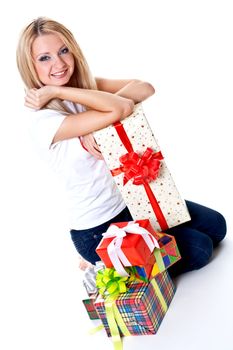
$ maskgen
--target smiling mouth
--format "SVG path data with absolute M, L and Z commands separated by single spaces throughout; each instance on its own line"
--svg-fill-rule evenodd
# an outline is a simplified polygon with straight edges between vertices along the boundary
M 66 74 L 68 70 L 69 69 L 65 69 L 65 70 L 55 73 L 51 74 L 53 77 L 58 78 L 63 78 Z

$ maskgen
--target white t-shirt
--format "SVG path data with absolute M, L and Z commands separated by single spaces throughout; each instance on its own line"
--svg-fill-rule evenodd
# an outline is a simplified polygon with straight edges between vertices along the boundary
M 47 160 L 52 168 L 63 180 L 65 184 L 68 196 L 70 216 L 70 229 L 74 229 L 78 230 L 91 228 L 99 225 L 111 219 L 120 213 L 126 206 L 122 197 L 106 165 L 104 160 L 98 160 L 83 148 L 78 137 L 61 141 L 51 145 L 54 136 L 66 116 L 60 112 L 47 109 L 43 109 L 38 111 L 30 110 L 30 132 L 33 139 L 41 156 Z M 75 106 L 70 102 L 66 102 L 68 106 L 72 109 L 74 113 L 81 112 L 85 110 L 80 104 Z

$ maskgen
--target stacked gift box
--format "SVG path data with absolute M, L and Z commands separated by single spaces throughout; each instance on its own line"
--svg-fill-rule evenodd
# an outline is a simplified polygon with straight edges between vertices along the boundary
M 129 284 L 126 292 L 120 293 L 116 300 L 110 303 L 110 308 L 115 307 L 121 316 L 120 322 L 115 309 L 112 310 L 117 324 L 120 336 L 155 334 L 159 327 L 171 302 L 175 292 L 175 287 L 167 271 L 164 272 L 159 274 L 153 279 L 149 283 L 133 282 Z M 104 326 L 108 336 L 113 336 L 111 318 L 108 318 L 106 309 L 109 303 L 100 295 L 95 302 L 95 307 L 100 318 Z
M 83 296 L 82 301 L 85 308 L 90 319 L 92 320 L 99 319 L 99 316 L 96 310 L 94 303 L 98 295 L 98 290 L 96 286 L 96 275 L 97 267 L 91 266 L 87 266 L 83 272 Z
M 138 278 L 145 279 L 146 282 L 151 278 L 164 271 L 180 259 L 180 254 L 174 237 L 165 233 L 155 231 L 152 226 L 149 219 L 144 219 L 131 222 L 125 222 L 115 223 L 110 226 L 106 233 L 103 233 L 103 238 L 97 248 L 96 251 L 104 263 L 106 267 L 115 267 L 116 270 L 124 275 L 124 269 L 119 261 L 123 258 L 124 266 L 130 267 L 129 271 L 135 274 Z M 111 259 L 111 248 L 115 249 L 113 254 L 117 254 L 117 250 L 120 251 L 120 259 L 117 258 L 118 265 L 113 263 Z
M 113 330 L 117 326 L 120 336 L 125 335 L 132 335 L 155 334 L 157 331 L 165 315 L 175 293 L 175 287 L 166 269 L 181 258 L 173 236 L 172 237 L 163 233 L 159 233 L 154 230 L 149 219 L 131 221 L 111 224 L 101 241 L 96 250 L 106 267 L 105 271 L 97 275 L 97 285 L 100 289 L 100 294 L 97 298 L 94 304 L 97 312 L 104 326 L 108 336 L 116 336 Z M 119 283 L 125 283 L 126 287 L 121 293 Z M 162 262 L 164 257 L 166 263 Z
M 93 295 L 88 295 L 88 297 L 85 297 L 82 301 L 84 305 L 90 319 L 93 320 L 99 319 L 99 316 L 96 310 L 94 303 L 96 300 L 98 294 L 91 294 Z
M 175 287 L 167 271 L 170 266 L 178 261 L 181 257 L 174 237 L 166 233 L 166 230 L 189 220 L 190 218 L 185 202 L 180 196 L 169 170 L 166 165 L 164 158 L 143 111 L 142 104 L 137 104 L 132 115 L 118 123 L 93 133 L 96 141 L 119 190 L 133 218 L 132 222 L 115 223 L 111 225 L 103 237 L 96 251 L 104 264 L 105 268 L 97 273 L 97 286 L 99 290 L 99 295 L 94 302 L 94 306 L 104 326 L 108 336 L 112 336 L 115 340 L 124 335 L 155 334 L 159 327 L 171 302 L 175 292 Z

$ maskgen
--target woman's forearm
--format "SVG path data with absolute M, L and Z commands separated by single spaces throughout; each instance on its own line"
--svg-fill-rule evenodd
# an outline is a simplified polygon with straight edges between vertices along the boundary
M 67 87 L 60 86 L 56 88 L 56 97 L 62 100 L 67 100 L 84 105 L 90 109 L 96 110 L 100 111 L 105 112 L 121 109 L 130 105 L 132 109 L 133 102 L 131 99 L 124 97 L 115 95 L 111 93 L 96 90 Z
M 135 79 L 108 79 L 97 77 L 96 80 L 97 86 L 100 91 L 103 91 L 112 93 L 117 95 L 120 96 L 131 99 L 136 103 L 144 101 L 146 99 L 155 93 L 155 89 L 154 88 L 150 83 L 143 81 Z
M 116 95 L 127 98 L 131 99 L 136 103 L 142 102 L 155 93 L 155 89 L 154 88 L 151 84 L 147 82 L 139 81 L 136 80 L 131 82 L 116 92 Z
M 102 92 L 97 90 L 92 90 L 66 87 L 60 86 L 62 87 L 56 87 L 56 92 L 53 98 L 58 98 L 62 100 L 67 100 L 87 106 L 88 110 L 84 112 L 70 115 L 66 117 L 56 133 L 52 142 L 55 143 L 62 140 L 85 135 L 92 133 L 92 132 L 106 127 L 128 116 L 133 112 L 134 104 L 132 100 L 115 95 L 111 93 Z

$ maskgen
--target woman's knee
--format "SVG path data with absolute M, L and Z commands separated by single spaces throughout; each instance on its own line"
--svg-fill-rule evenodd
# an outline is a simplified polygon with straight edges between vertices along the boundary
M 216 237 L 217 243 L 218 243 L 224 239 L 226 235 L 227 230 L 227 226 L 225 218 L 221 213 L 217 212 L 216 213 L 216 229 L 217 233 Z
M 187 223 L 187 226 L 205 233 L 212 239 L 214 247 L 221 241 L 223 240 L 226 235 L 227 228 L 226 221 L 223 215 L 219 212 L 215 210 L 199 204 L 190 201 L 186 201 L 188 209 L 189 209 L 192 220 Z M 183 225 L 186 226 L 186 224 Z
M 180 274 L 191 271 L 200 269 L 209 263 L 212 256 L 213 250 L 213 244 L 211 239 L 207 236 L 202 233 L 191 231 L 193 232 L 188 231 L 191 233 L 191 238 L 187 231 L 183 241 L 180 235 L 177 239 L 177 244 L 180 251 L 181 259 L 176 263 L 169 268 L 169 273 L 174 277 Z M 192 234 L 196 234 L 193 236 L 192 238 Z
M 212 256 L 213 250 L 213 242 L 209 236 L 199 231 L 188 228 L 184 229 L 175 235 L 176 241 L 181 254 L 181 264 L 183 267 L 184 271 L 189 271 L 199 269 L 204 266 L 208 264 Z
M 203 234 L 202 236 L 197 237 L 196 243 L 192 245 L 189 249 L 190 249 L 190 258 L 189 262 L 190 262 L 191 269 L 196 269 L 196 270 L 201 268 L 208 264 L 211 259 L 213 251 L 213 243 L 211 239 L 207 236 Z
M 197 253 L 191 264 L 191 266 L 192 268 L 197 270 L 207 265 L 210 261 L 212 256 L 213 251 L 213 247 L 211 242 L 211 246 L 207 247 L 209 248 L 204 250 L 198 248 Z

